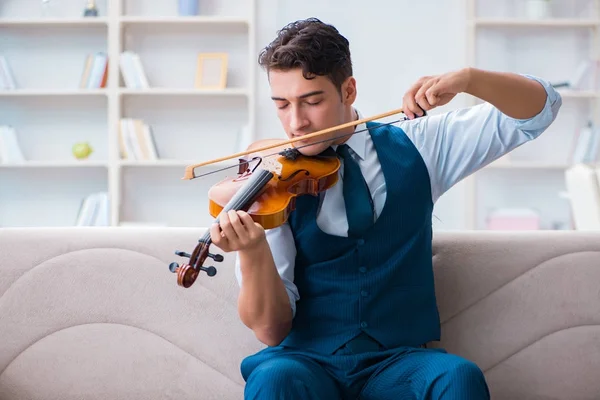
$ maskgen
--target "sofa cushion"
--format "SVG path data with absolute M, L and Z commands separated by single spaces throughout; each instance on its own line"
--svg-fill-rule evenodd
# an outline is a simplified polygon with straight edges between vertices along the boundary
M 243 383 L 238 366 L 244 357 L 264 347 L 239 320 L 236 310 L 238 290 L 232 255 L 212 249 L 226 257 L 223 263 L 214 263 L 219 272 L 212 279 L 202 274 L 190 289 L 179 287 L 167 264 L 178 259 L 174 250 L 191 251 L 204 229 L 182 228 L 10 228 L 0 229 L 0 399 L 152 399 L 243 399 Z M 434 234 L 433 255 L 436 290 L 442 324 L 442 342 L 430 344 L 471 359 L 484 371 L 494 399 L 598 399 L 600 362 L 600 232 L 536 232 L 438 232 Z

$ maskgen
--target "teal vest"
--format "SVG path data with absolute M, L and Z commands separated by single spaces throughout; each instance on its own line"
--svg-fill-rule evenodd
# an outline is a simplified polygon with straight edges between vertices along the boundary
M 300 294 L 292 329 L 281 345 L 307 349 L 330 354 L 363 331 L 388 348 L 406 345 L 417 346 L 430 341 L 439 340 L 440 334 L 439 316 L 435 297 L 432 264 L 432 213 L 433 207 L 429 175 L 422 158 L 403 130 L 398 127 L 369 122 L 367 126 L 373 140 L 386 182 L 387 195 L 384 207 L 374 226 L 361 238 L 339 237 L 325 233 L 316 224 L 319 197 L 303 196 L 297 198 L 296 208 L 289 220 L 297 250 L 294 281 Z

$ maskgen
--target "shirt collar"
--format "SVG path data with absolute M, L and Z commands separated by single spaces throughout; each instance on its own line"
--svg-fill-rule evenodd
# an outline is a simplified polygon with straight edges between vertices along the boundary
M 351 135 L 345 143 L 354 151 L 361 160 L 365 160 L 366 150 L 366 141 L 368 132 L 366 129 L 366 123 L 363 122 L 355 126 L 355 132 L 360 132 Z M 359 111 L 355 109 L 358 119 L 363 119 L 362 115 Z

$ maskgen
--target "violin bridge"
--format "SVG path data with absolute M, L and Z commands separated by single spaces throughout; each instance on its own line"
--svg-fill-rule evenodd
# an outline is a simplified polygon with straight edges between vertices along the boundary
M 277 175 L 281 175 L 282 169 L 283 167 L 281 163 L 277 160 L 271 157 L 267 158 L 262 158 L 263 168 L 268 170 Z

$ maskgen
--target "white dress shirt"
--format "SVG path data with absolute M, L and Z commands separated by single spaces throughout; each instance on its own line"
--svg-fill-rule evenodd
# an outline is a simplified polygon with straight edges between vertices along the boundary
M 507 116 L 488 103 L 437 115 L 433 115 L 397 123 L 413 143 L 423 159 L 430 177 L 433 202 L 459 181 L 528 141 L 535 139 L 554 121 L 562 104 L 561 96 L 547 81 L 528 75 L 523 75 L 541 83 L 545 88 L 548 96 L 543 110 L 531 119 L 515 119 Z M 356 126 L 354 131 L 363 131 L 350 136 L 347 143 L 360 166 L 373 198 L 377 218 L 380 214 L 386 199 L 386 182 L 370 135 L 364 123 Z M 286 288 L 294 315 L 299 294 L 294 282 L 294 270 L 296 251 L 294 239 L 288 222 L 281 226 L 266 231 L 266 238 L 270 246 L 276 266 Z M 332 235 L 347 236 L 348 225 L 343 196 L 343 165 L 339 170 L 339 182 L 321 196 L 321 203 L 317 218 L 317 224 L 325 232 Z M 238 257 L 235 265 L 238 284 L 243 284 Z

